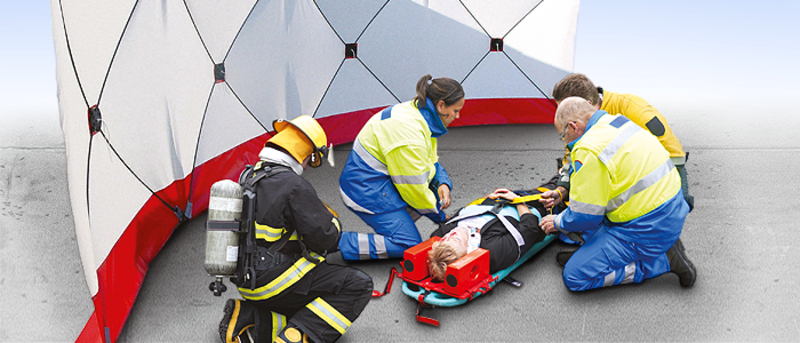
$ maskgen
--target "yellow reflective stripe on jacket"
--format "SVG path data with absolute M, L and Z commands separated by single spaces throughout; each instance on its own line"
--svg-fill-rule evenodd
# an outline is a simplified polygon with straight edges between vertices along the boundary
M 297 282 L 307 273 L 317 265 L 308 261 L 305 257 L 301 257 L 291 266 L 279 276 L 264 286 L 252 290 L 248 288 L 239 287 L 240 294 L 247 300 L 266 300 L 280 293 Z M 326 259 L 313 252 L 309 252 L 311 256 L 318 259 L 322 262 Z
M 335 217 L 333 217 L 332 220 L 331 220 L 336 227 L 339 233 L 340 231 L 341 233 L 341 229 L 340 224 L 337 218 Z
M 572 155 L 572 163 L 580 163 L 581 167 L 574 173 L 570 196 L 571 200 L 570 207 L 574 212 L 591 215 L 605 215 L 611 222 L 626 222 L 648 213 L 675 195 L 680 187 L 679 176 L 673 165 L 668 153 L 652 136 L 648 131 L 643 130 L 630 120 L 618 127 L 610 125 L 619 116 L 603 115 L 575 145 Z
M 286 228 L 274 228 L 267 225 L 260 224 L 256 222 L 255 225 L 256 230 L 255 235 L 256 239 L 262 239 L 268 242 L 274 242 L 280 239 L 282 235 L 286 232 Z M 297 240 L 300 238 L 295 230 L 289 240 Z
M 658 140 L 669 153 L 671 157 L 684 158 L 685 153 L 680 142 L 673 132 L 667 121 L 659 111 L 645 100 L 638 96 L 630 94 L 622 94 L 604 91 L 602 104 L 600 109 L 614 115 L 620 114 L 626 117 L 648 132 L 647 123 L 656 117 L 664 127 L 664 132 L 661 136 L 657 136 Z M 675 159 L 676 162 L 682 159 Z
M 372 169 L 391 178 L 393 184 L 404 202 L 421 213 L 438 213 L 436 195 L 427 186 L 436 174 L 435 164 L 438 160 L 437 147 L 437 139 L 432 137 L 427 123 L 413 102 L 409 101 L 393 106 L 391 112 L 391 117 L 387 119 L 382 119 L 380 114 L 373 116 L 362 129 L 353 145 L 353 151 Z M 350 203 L 355 203 L 359 199 L 351 199 Z
M 344 334 L 352 323 L 352 322 L 321 298 L 317 298 L 313 301 L 305 306 L 333 328 L 337 330 L 340 334 Z

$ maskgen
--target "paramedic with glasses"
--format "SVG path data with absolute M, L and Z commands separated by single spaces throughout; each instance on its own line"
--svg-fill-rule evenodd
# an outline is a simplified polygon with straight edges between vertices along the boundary
M 630 283 L 638 283 L 671 271 L 678 274 L 681 286 L 690 287 L 696 280 L 696 270 L 686 255 L 679 237 L 689 208 L 682 191 L 680 177 L 668 153 L 654 136 L 625 117 L 597 110 L 584 98 L 570 96 L 559 103 L 553 124 L 567 143 L 571 159 L 569 207 L 557 215 L 546 215 L 539 225 L 548 233 L 582 232 L 585 242 L 576 250 L 565 264 L 563 279 L 568 289 L 578 291 Z

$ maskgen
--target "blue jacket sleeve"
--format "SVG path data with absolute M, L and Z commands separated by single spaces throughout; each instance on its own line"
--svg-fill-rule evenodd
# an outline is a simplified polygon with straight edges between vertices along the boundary
M 440 163 L 437 162 L 435 163 L 436 173 L 430 183 L 429 187 L 435 195 L 437 203 L 437 207 L 440 207 L 438 189 L 441 184 L 447 184 L 451 191 L 453 188 L 452 183 L 446 170 L 442 167 Z M 424 215 L 433 221 L 433 222 L 438 223 L 443 222 L 446 218 L 446 214 L 441 210 L 436 213 L 429 213 Z

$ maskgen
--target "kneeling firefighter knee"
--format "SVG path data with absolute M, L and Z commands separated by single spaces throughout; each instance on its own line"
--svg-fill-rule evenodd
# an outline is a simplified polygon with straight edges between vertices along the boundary
M 354 299 L 353 304 L 353 313 L 357 316 L 362 312 L 371 298 L 374 287 L 371 277 L 365 273 L 357 269 L 351 269 L 348 276 L 348 280 L 344 286 L 345 289 L 358 295 L 357 299 Z

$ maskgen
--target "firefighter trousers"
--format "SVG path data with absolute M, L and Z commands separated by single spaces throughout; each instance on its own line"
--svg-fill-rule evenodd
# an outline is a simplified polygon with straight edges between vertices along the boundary
M 265 300 L 247 300 L 247 303 L 255 305 L 256 311 L 256 342 L 271 342 L 284 327 L 291 326 L 299 328 L 314 342 L 332 342 L 340 338 L 361 313 L 370 299 L 373 289 L 373 283 L 368 275 L 354 268 L 322 262 L 304 275 L 300 281 L 279 293 Z

